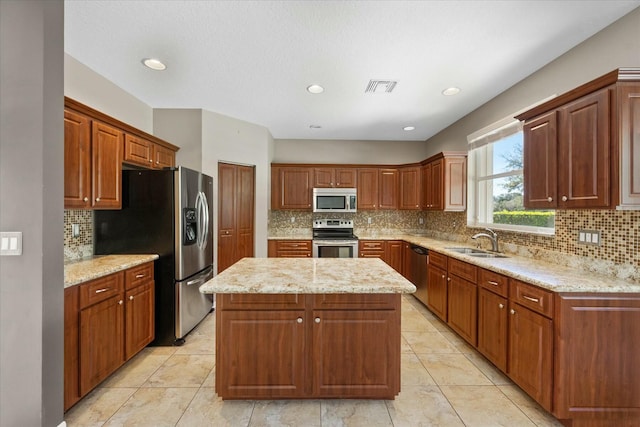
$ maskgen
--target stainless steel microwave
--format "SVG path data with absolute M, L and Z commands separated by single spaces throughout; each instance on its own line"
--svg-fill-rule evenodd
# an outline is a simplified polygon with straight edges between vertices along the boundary
M 333 213 L 337 212 L 354 213 L 357 211 L 357 192 L 355 188 L 313 188 L 313 212 L 329 212 Z

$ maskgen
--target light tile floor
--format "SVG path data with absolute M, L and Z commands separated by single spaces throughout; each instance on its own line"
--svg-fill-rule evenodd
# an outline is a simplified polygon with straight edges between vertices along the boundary
M 498 370 L 411 296 L 404 296 L 402 303 L 402 365 L 401 392 L 394 401 L 364 400 L 222 401 L 214 392 L 215 374 L 215 314 L 210 314 L 187 338 L 183 347 L 148 347 L 131 360 L 65 414 L 68 427 L 85 426 L 177 426 L 186 427 L 209 426 L 361 426 L 365 427 L 382 426 L 548 426 L 561 427 L 560 423 L 533 401 Z

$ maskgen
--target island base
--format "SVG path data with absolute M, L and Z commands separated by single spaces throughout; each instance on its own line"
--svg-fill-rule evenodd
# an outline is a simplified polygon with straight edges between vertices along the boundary
M 400 294 L 219 294 L 216 299 L 216 392 L 222 399 L 294 399 L 315 398 L 394 399 L 400 390 Z

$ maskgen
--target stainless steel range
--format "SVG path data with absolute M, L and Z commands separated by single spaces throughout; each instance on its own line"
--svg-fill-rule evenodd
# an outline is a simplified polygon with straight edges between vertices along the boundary
M 319 219 L 313 221 L 313 234 L 312 253 L 314 258 L 356 258 L 358 253 L 358 238 L 353 233 L 353 221 L 341 219 Z

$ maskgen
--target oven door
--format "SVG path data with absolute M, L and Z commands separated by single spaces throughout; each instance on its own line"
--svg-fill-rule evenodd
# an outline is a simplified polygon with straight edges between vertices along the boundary
M 328 239 L 324 240 L 314 239 L 312 245 L 312 253 L 314 258 L 357 258 L 358 250 L 358 240 Z

